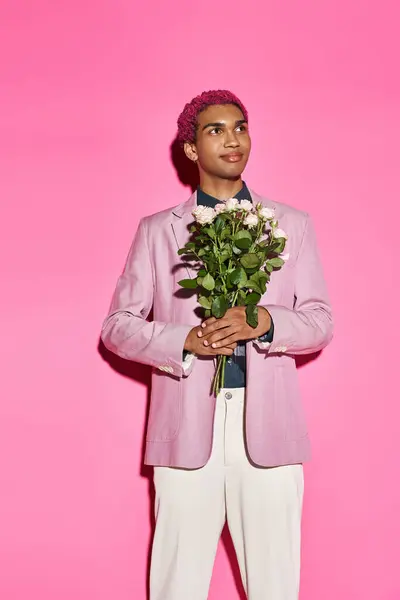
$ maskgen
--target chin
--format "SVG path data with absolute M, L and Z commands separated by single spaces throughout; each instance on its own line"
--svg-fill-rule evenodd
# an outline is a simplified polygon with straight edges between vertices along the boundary
M 220 175 L 226 179 L 236 179 L 240 178 L 244 170 L 244 167 L 239 167 L 241 168 L 235 167 L 237 168 L 232 168 L 224 170 L 224 173 Z
M 248 161 L 248 157 L 238 163 L 226 164 L 221 171 L 223 171 L 223 177 L 227 179 L 236 179 L 240 178 L 246 167 Z

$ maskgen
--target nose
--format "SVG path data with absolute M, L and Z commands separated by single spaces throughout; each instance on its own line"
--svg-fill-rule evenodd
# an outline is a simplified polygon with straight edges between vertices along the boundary
M 235 131 L 230 132 L 228 131 L 227 130 L 225 139 L 224 144 L 225 147 L 234 148 L 240 147 L 240 143 L 236 135 Z

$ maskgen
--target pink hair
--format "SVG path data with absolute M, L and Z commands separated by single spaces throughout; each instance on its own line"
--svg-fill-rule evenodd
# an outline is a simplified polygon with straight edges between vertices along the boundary
M 214 105 L 221 105 L 232 104 L 237 106 L 242 112 L 245 120 L 248 121 L 248 114 L 246 109 L 240 100 L 231 92 L 227 90 L 213 90 L 205 92 L 194 98 L 190 102 L 186 104 L 178 119 L 178 139 L 182 145 L 185 142 L 195 142 L 197 126 L 197 118 L 199 114 L 209 106 Z

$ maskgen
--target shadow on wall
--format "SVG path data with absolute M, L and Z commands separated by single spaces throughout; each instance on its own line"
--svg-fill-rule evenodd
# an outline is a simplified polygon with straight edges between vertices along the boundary
M 194 162 L 187 158 L 177 138 L 175 138 L 171 144 L 170 149 L 170 157 L 180 182 L 184 185 L 189 187 L 192 193 L 196 190 L 199 182 L 199 178 L 197 165 Z
M 98 345 L 98 351 L 103 360 L 107 362 L 114 371 L 121 375 L 141 384 L 147 388 L 146 424 L 148 420 L 150 400 L 151 371 L 150 367 L 121 358 L 108 350 L 100 339 Z M 192 192 L 198 187 L 198 170 L 196 165 L 187 158 L 177 139 L 174 139 L 170 147 L 170 157 L 179 179 L 182 184 L 189 187 Z M 146 429 L 143 433 L 140 463 L 138 469 L 140 476 L 148 479 L 149 509 L 149 518 L 152 532 L 154 532 L 155 525 L 154 510 L 154 502 L 155 498 L 153 482 L 153 468 L 143 464 L 142 459 L 144 455 L 146 436 Z M 240 573 L 233 544 L 226 524 L 221 537 L 231 567 L 237 589 L 241 600 L 247 600 L 241 582 Z M 301 367 L 314 360 L 320 354 L 317 353 L 296 357 L 296 367 Z M 148 547 L 147 570 L 147 598 L 149 598 L 149 578 L 152 535 Z M 149 320 L 152 320 L 153 316 L 149 314 Z
M 100 338 L 98 346 L 98 351 L 100 355 L 110 366 L 115 371 L 119 374 L 145 386 L 147 399 L 146 406 L 146 425 L 148 420 L 150 401 L 151 377 L 151 367 L 124 359 L 114 354 L 105 347 Z M 145 447 L 146 432 L 144 429 L 142 439 L 142 444 L 139 463 L 138 464 L 138 471 L 140 476 L 148 480 L 149 510 L 149 519 L 152 533 L 148 544 L 147 555 L 147 567 L 146 580 L 147 598 L 149 598 L 149 577 L 152 539 L 155 527 L 154 508 L 155 495 L 153 483 L 153 467 L 142 464 Z

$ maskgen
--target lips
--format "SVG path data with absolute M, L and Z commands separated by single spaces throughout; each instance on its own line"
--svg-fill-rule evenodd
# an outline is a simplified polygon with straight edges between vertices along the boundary
M 231 153 L 221 156 L 221 157 L 224 161 L 232 163 L 238 162 L 243 158 L 243 154 L 239 152 L 233 152 L 235 153 Z

